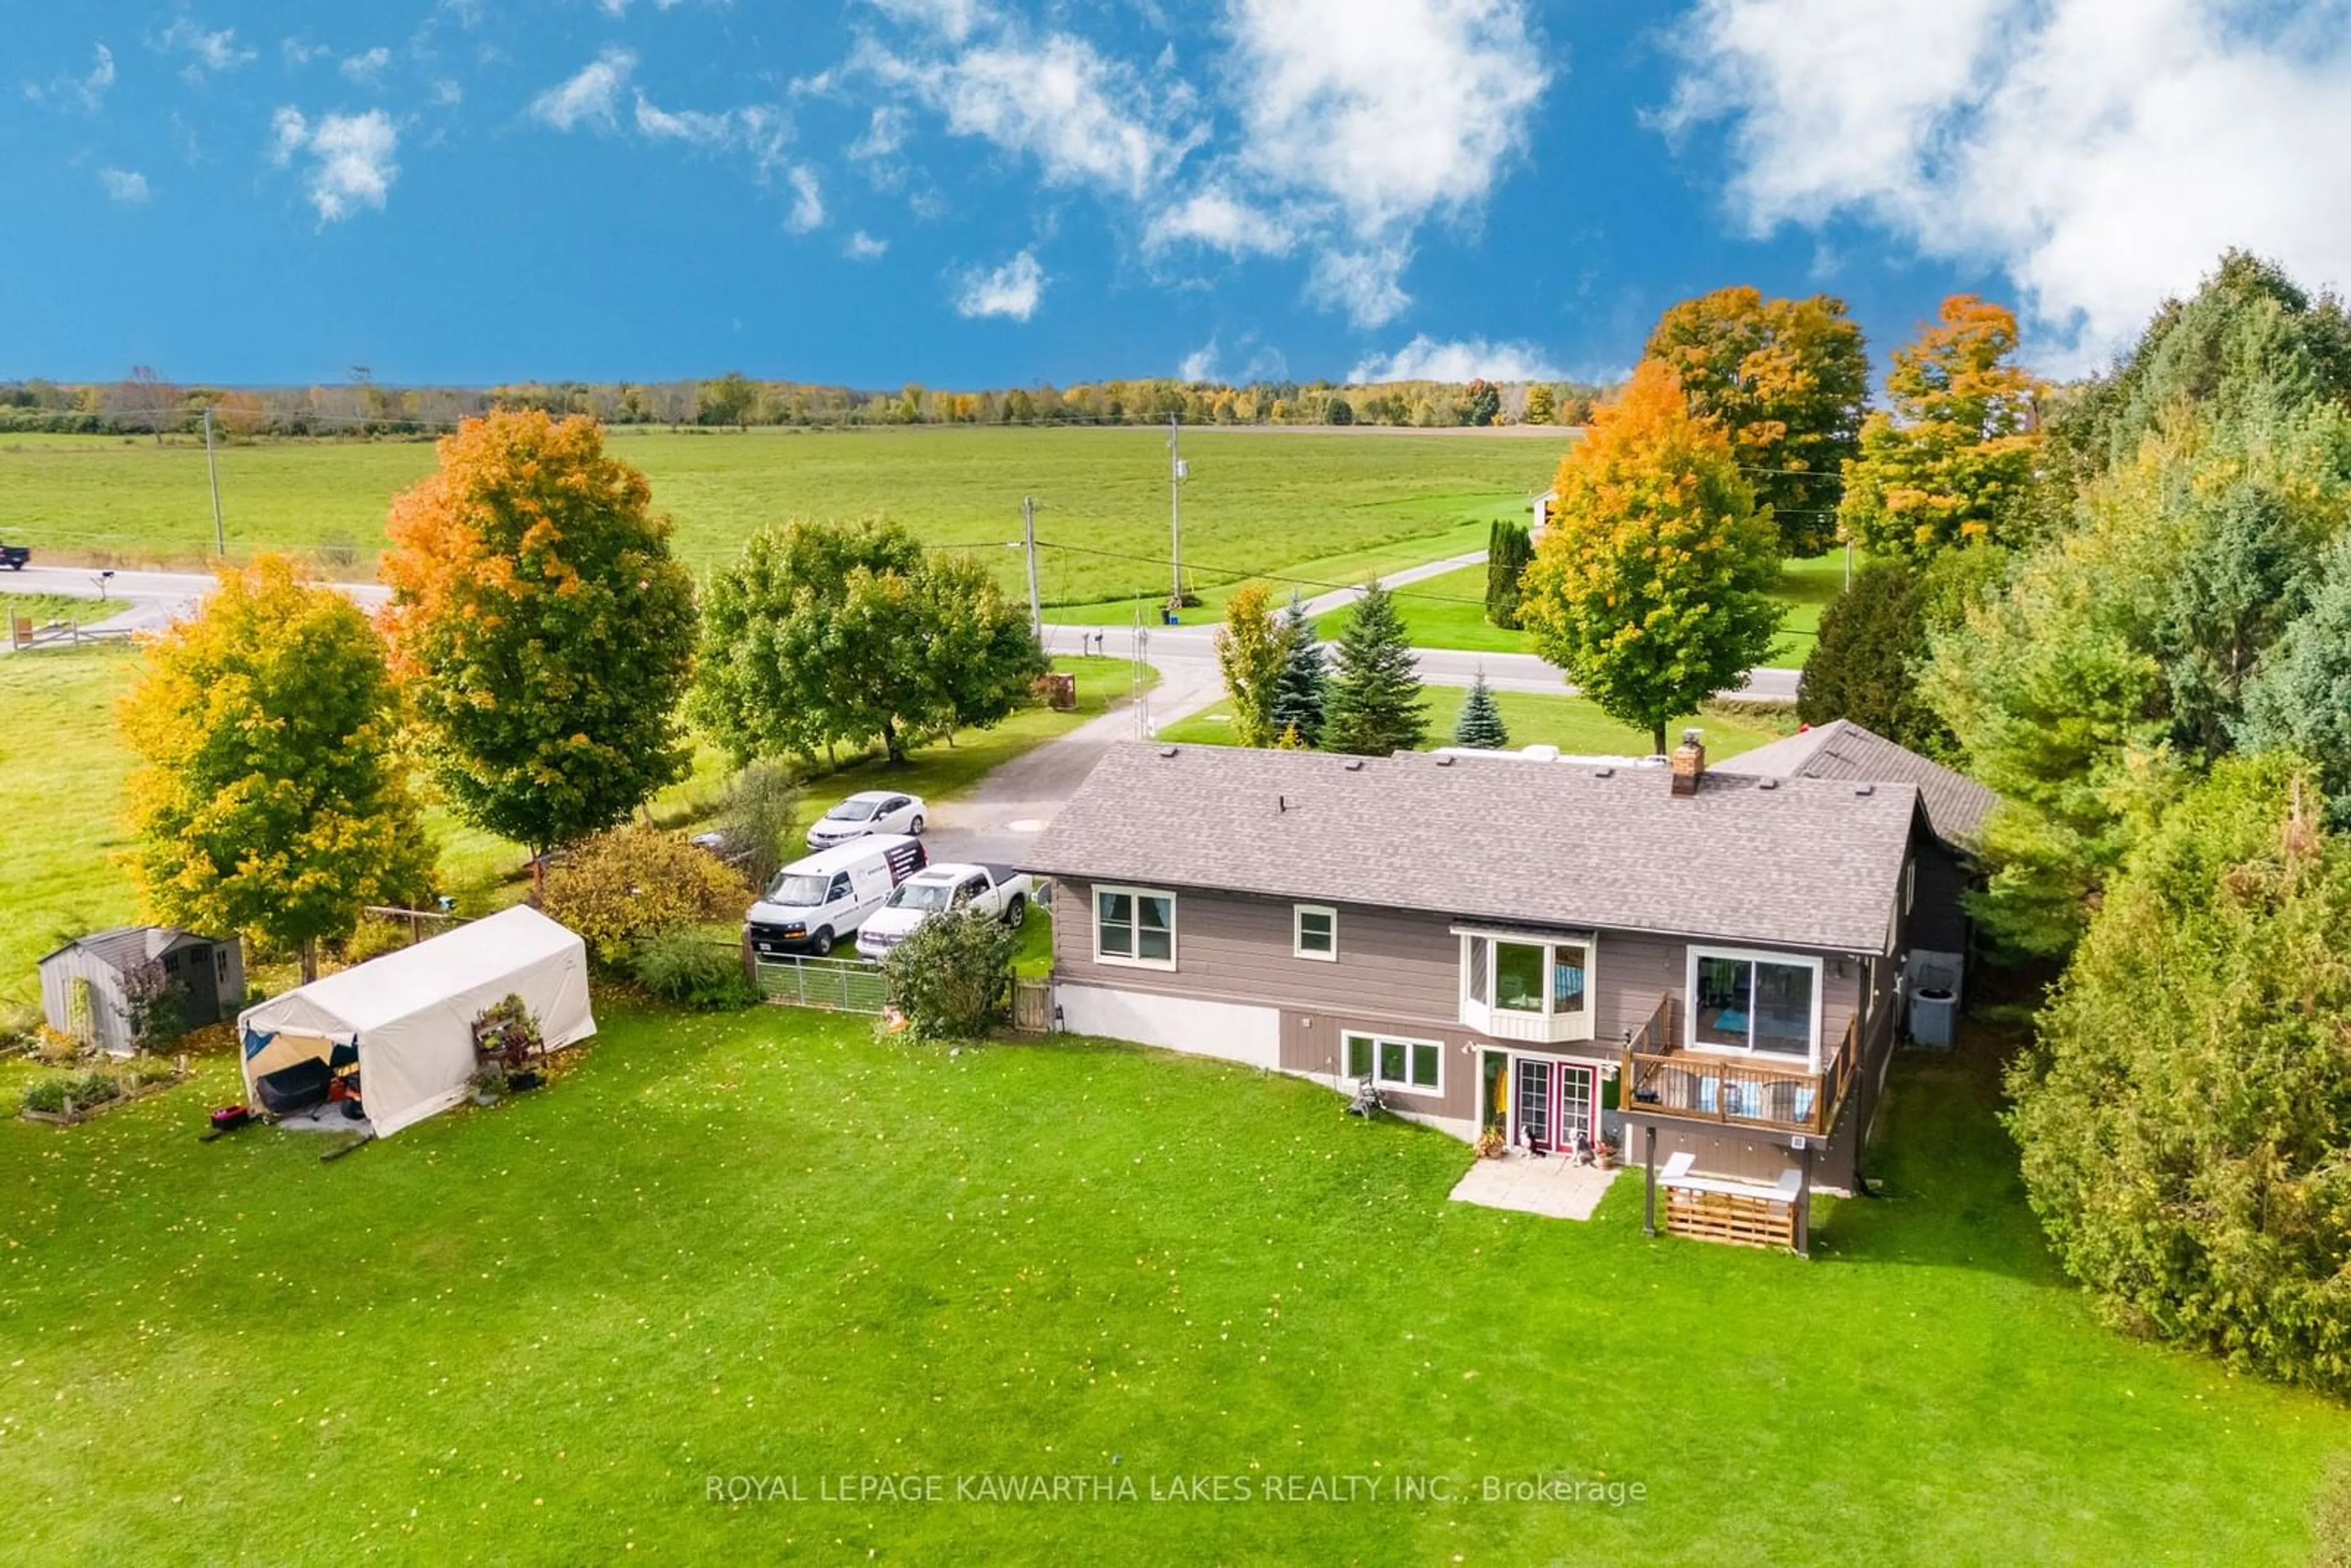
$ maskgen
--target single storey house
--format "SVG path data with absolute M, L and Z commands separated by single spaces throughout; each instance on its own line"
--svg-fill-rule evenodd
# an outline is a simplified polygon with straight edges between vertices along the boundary
M 1695 731 L 1666 768 L 1419 754 L 1382 758 L 1141 743 L 1114 747 L 1041 837 L 1029 863 L 1054 879 L 1054 998 L 1061 1026 L 1307 1076 L 1345 1092 L 1369 1079 L 1399 1113 L 1468 1140 L 1491 1128 L 1519 1149 L 1561 1151 L 1583 1139 L 1615 1138 L 1628 1159 L 1743 1194 L 1778 1192 L 1782 1217 L 1802 1211 L 1780 1183 L 1851 1189 L 1895 1040 L 1922 852 L 1936 844 L 1917 785 L 1710 771 Z
M 133 999 L 143 991 L 169 993 L 182 1029 L 202 1028 L 233 1015 L 245 998 L 245 981 L 240 942 L 159 926 L 133 926 L 85 936 L 43 956 L 38 962 L 45 1020 L 52 1030 L 119 1055 L 136 1051 L 131 1016 Z

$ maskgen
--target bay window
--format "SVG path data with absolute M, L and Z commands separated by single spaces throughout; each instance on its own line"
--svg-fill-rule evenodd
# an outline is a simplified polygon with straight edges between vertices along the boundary
M 1592 940 L 1588 937 L 1456 928 L 1462 942 L 1462 1022 L 1505 1039 L 1552 1042 L 1592 1038 L 1591 997 Z

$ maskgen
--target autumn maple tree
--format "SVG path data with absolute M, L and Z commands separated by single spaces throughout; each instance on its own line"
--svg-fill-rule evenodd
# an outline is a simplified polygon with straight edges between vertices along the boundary
M 1645 352 L 1675 371 L 1693 413 L 1719 423 L 1759 503 L 1771 507 L 1784 555 L 1817 556 L 1834 541 L 1843 463 L 1856 455 L 1870 371 L 1862 333 L 1842 300 L 1830 296 L 1767 299 L 1752 286 L 1721 288 L 1668 308 L 1653 329 Z
M 620 821 L 661 787 L 683 777 L 690 761 L 676 709 L 691 674 L 696 618 L 691 578 L 670 554 L 668 519 L 653 512 L 643 475 L 604 452 L 601 427 L 585 416 L 558 420 L 535 410 L 471 419 L 441 443 L 439 470 L 393 502 L 382 572 L 394 595 L 383 619 L 434 779 L 464 820 L 541 852 Z
M 1782 613 L 1773 595 L 1781 561 L 1777 535 L 1739 468 L 1729 439 L 1718 424 L 1692 413 L 1675 373 L 1660 361 L 1641 363 L 1619 399 L 1596 410 L 1590 435 L 1572 448 L 1558 471 L 1548 526 L 1522 578 L 1520 617 L 1535 645 L 1609 716 L 1649 732 L 1657 751 L 1665 750 L 1666 725 L 1719 690 L 1737 686 L 1768 652 Z
M 1849 538 L 1876 554 L 1923 556 L 1960 542 L 2022 543 L 2040 444 L 2034 418 L 2039 382 L 2012 361 L 2019 337 L 2013 312 L 1972 295 L 1946 298 L 1937 325 L 1925 329 L 1916 343 L 1895 351 L 1886 387 L 1889 408 L 1871 413 L 1862 427 L 1859 454 L 1845 468 L 1846 486 L 1839 517 Z
M 1244 583 L 1228 596 L 1224 621 L 1216 633 L 1215 647 L 1232 713 L 1234 739 L 1243 747 L 1270 747 L 1280 736 L 1274 718 L 1275 700 L 1290 655 L 1285 622 L 1271 612 L 1269 589 L 1264 583 Z
M 199 615 L 175 624 L 146 647 L 138 678 L 120 706 L 120 727 L 139 762 L 129 785 L 131 825 L 138 841 L 129 859 L 152 917 L 194 929 L 237 932 L 269 948 L 300 952 L 306 979 L 314 976 L 316 943 L 350 935 L 364 904 L 408 903 L 430 890 L 434 855 L 423 833 L 398 741 L 398 714 L 381 639 L 361 611 L 339 592 L 312 583 L 286 558 L 264 554 L 244 570 L 225 570 Z

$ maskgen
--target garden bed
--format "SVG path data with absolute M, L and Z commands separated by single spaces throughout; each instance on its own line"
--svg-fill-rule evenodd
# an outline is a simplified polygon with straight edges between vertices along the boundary
M 111 1110 L 157 1094 L 188 1081 L 194 1075 L 183 1057 L 156 1076 L 142 1075 L 132 1070 L 100 1068 L 66 1079 L 62 1092 L 54 1097 L 61 1109 L 50 1110 L 36 1104 L 48 1085 L 38 1082 L 27 1087 L 18 1113 L 21 1120 L 55 1126 L 74 1126 Z M 116 1085 L 104 1098 L 89 1099 L 86 1092 L 100 1080 Z

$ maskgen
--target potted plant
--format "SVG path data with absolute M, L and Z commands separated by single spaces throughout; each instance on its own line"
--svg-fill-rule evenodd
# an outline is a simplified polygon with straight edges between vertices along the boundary
M 1603 1137 L 1594 1145 L 1594 1164 L 1600 1170 L 1613 1170 L 1617 1164 L 1618 1151 L 1615 1142 L 1612 1138 Z
M 1481 1131 L 1474 1144 L 1475 1152 L 1480 1159 L 1499 1159 L 1507 1152 L 1508 1140 L 1500 1128 L 1489 1125 Z
M 475 1104 L 486 1107 L 494 1104 L 508 1089 L 508 1071 L 503 1061 L 494 1057 L 484 1061 L 471 1077 Z

